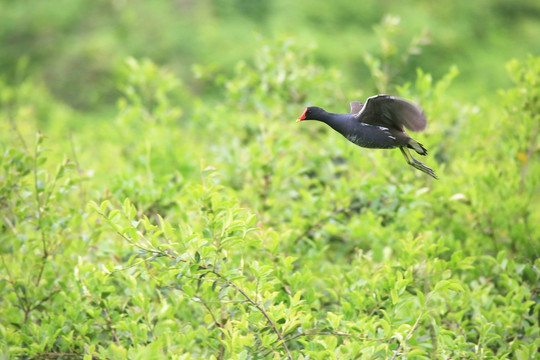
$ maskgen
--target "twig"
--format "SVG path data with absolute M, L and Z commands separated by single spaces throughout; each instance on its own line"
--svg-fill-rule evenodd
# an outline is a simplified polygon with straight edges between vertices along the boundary
M 300 333 L 288 338 L 285 338 L 285 341 L 289 342 L 294 340 L 300 337 L 309 336 L 330 336 L 347 337 L 347 338 L 351 337 L 355 338 L 359 340 L 370 341 L 386 341 L 390 339 L 384 338 L 370 338 L 364 337 L 354 334 L 337 331 L 336 332 L 316 331 L 312 331 L 316 329 L 312 329 L 312 330 L 305 332 Z M 270 354 L 274 350 L 268 352 L 261 357 L 263 358 Z
M 70 357 L 83 358 L 84 356 L 83 354 L 71 353 L 50 352 L 48 353 L 38 353 L 33 356 L 33 357 L 29 358 L 30 360 L 37 359 L 54 359 L 64 357 Z M 100 357 L 93 355 L 92 354 L 92 359 L 99 359 Z
M 217 319 L 212 311 L 204 300 L 204 299 L 197 295 L 196 294 L 197 299 L 201 302 L 211 316 L 213 320 L 215 326 L 219 327 L 217 328 L 222 328 L 223 326 Z
M 291 337 L 286 339 L 286 341 L 291 341 L 297 338 L 305 336 L 315 336 L 319 335 L 326 336 L 351 337 L 353 337 L 359 340 L 372 341 L 384 341 L 388 339 L 384 338 L 372 338 L 364 337 L 354 334 L 337 331 L 336 332 L 320 331 L 306 331 L 308 332 L 303 332 Z
M 243 295 L 245 299 L 264 315 L 267 321 L 280 340 L 289 360 L 293 360 L 292 356 L 285 341 L 285 340 L 268 314 L 264 309 L 240 288 L 235 284 L 231 281 L 227 279 L 222 275 L 214 270 L 212 270 L 213 275 L 214 274 L 224 281 L 229 285 L 234 288 Z
M 34 356 L 29 359 L 39 359 L 43 358 L 46 359 L 50 358 L 69 357 L 80 357 L 81 355 L 82 354 L 72 353 L 65 353 L 52 352 L 48 353 L 38 353 Z
M 112 324 L 112 320 L 109 313 L 105 303 L 99 298 L 95 297 L 82 282 L 83 281 L 78 281 L 81 283 L 83 290 L 86 294 L 85 296 L 90 298 L 94 300 L 98 305 L 102 305 L 102 307 L 106 315 L 106 318 L 107 324 L 111 330 L 112 335 L 114 340 L 117 345 L 120 345 L 120 341 Z
M 219 352 L 218 356 L 218 360 L 222 360 L 224 359 L 225 351 L 225 343 L 224 345 L 225 339 L 225 332 L 221 331 L 220 338 L 221 339 Z M 219 310 L 220 322 L 221 324 L 224 320 L 224 306 L 222 302 L 220 302 L 219 305 Z M 214 262 L 214 266 L 215 268 L 215 264 Z
M 110 270 L 111 275 L 113 273 L 125 271 L 132 268 L 137 266 L 141 264 L 149 262 L 155 258 L 157 256 L 152 255 L 151 257 L 143 259 L 137 262 L 132 264 L 125 267 L 120 268 L 112 270 Z
M 165 257 L 174 259 L 181 262 L 190 264 L 194 264 L 194 262 L 191 262 L 185 259 L 180 258 L 176 255 L 172 255 L 171 253 L 159 249 L 155 249 L 147 248 L 140 244 L 136 242 L 128 236 L 117 229 L 103 212 L 96 208 L 96 212 L 106 220 L 114 231 L 121 237 L 133 246 L 153 255 L 152 257 L 141 262 L 146 262 L 157 256 L 157 255 Z M 209 267 L 198 263 L 199 270 L 209 270 Z M 119 271 L 130 268 L 131 266 L 125 267 L 127 268 L 116 270 Z M 144 235 L 140 235 L 144 238 Z
M 416 330 L 421 319 L 424 313 L 424 310 L 422 310 L 416 320 L 414 324 L 407 335 L 405 339 L 403 340 L 395 351 L 391 359 L 389 360 L 394 360 L 401 350 L 403 346 L 411 337 Z
M 8 226 L 12 231 L 13 233 L 17 235 L 18 233 L 17 229 L 15 227 L 6 215 L 4 213 L 3 218 L 5 222 L 6 222 Z
M 24 323 L 26 324 L 28 320 L 29 316 L 30 310 L 28 303 L 25 298 L 21 297 L 18 290 L 16 286 L 15 280 L 14 280 L 10 270 L 5 261 L 3 254 L 0 253 L 0 257 L 5 268 L 9 278 L 9 282 L 13 288 L 15 294 L 20 305 L 20 307 L 24 313 Z
M 39 132 L 38 131 L 35 149 L 34 158 L 33 174 L 34 176 L 34 186 L 36 202 L 37 206 L 38 218 L 38 226 L 40 231 L 43 251 L 41 265 L 36 282 L 36 286 L 39 286 L 46 262 L 48 257 L 47 244 L 45 232 L 43 228 L 43 215 L 44 217 L 42 206 L 38 189 L 38 165 L 37 163 L 38 159 L 39 137 L 43 136 Z
M 107 307 L 104 305 L 103 307 L 104 313 L 105 311 L 107 323 L 111 330 L 111 332 L 113 336 L 113 338 L 117 345 L 120 345 L 120 341 L 112 324 L 112 320 L 108 311 Z
M 221 329 L 223 328 L 223 324 L 222 323 L 218 321 L 211 309 L 208 305 L 204 300 L 204 299 L 197 295 L 196 296 L 196 297 L 202 304 L 206 309 L 212 318 L 215 326 Z M 225 347 L 223 343 L 220 343 L 219 353 L 217 358 L 219 359 L 223 359 L 225 350 Z M 224 333 L 225 332 L 221 331 L 221 338 L 223 341 L 224 337 Z
M 36 309 L 40 306 L 45 302 L 52 298 L 56 293 L 61 292 L 59 291 L 61 290 L 57 289 L 53 291 L 49 294 L 49 295 L 42 299 L 35 305 L 31 307 L 29 307 L 29 311 L 32 311 Z

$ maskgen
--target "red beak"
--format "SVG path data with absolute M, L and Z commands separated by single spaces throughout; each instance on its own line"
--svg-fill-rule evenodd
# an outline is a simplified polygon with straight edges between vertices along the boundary
M 297 122 L 299 122 L 305 119 L 305 115 L 307 111 L 307 107 L 302 114 L 296 121 Z

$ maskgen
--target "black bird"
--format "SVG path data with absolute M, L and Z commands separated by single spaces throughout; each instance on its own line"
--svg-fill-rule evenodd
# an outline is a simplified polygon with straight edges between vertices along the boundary
M 409 149 L 414 149 L 419 155 L 426 155 L 427 151 L 424 146 L 413 139 L 405 133 L 404 126 L 411 131 L 420 131 L 426 128 L 426 117 L 419 107 L 403 99 L 387 95 L 377 95 L 368 98 L 365 104 L 358 101 L 350 102 L 351 112 L 347 114 L 338 114 L 330 113 L 319 107 L 307 107 L 297 121 L 308 120 L 316 120 L 324 122 L 356 145 L 367 148 L 389 149 L 399 147 L 408 164 L 438 180 L 433 170 L 414 158 L 410 154 Z

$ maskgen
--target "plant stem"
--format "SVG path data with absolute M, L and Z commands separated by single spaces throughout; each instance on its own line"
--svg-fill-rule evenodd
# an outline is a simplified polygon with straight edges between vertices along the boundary
M 410 330 L 405 339 L 401 342 L 400 343 L 398 347 L 394 352 L 393 357 L 389 360 L 394 360 L 399 354 L 399 353 L 403 347 L 403 346 L 411 337 L 416 330 L 422 317 L 424 313 L 424 310 L 422 310 L 416 320 L 414 324 Z
M 286 353 L 289 360 L 293 360 L 292 356 L 289 350 L 285 340 L 282 335 L 277 328 L 275 324 L 266 311 L 256 302 L 240 288 L 231 281 L 227 279 L 222 275 L 214 270 L 212 270 L 212 274 L 213 273 L 229 285 L 234 288 L 243 295 L 245 299 L 264 315 L 268 322 L 271 327 L 278 337 Z
M 42 258 L 41 265 L 36 282 L 36 286 L 39 286 L 48 256 L 46 236 L 45 232 L 43 228 L 43 215 L 44 217 L 38 186 L 38 164 L 37 164 L 39 153 L 38 154 L 39 146 L 39 137 L 43 136 L 39 132 L 38 131 L 35 149 L 34 158 L 33 174 L 34 176 L 34 186 L 36 202 L 37 206 L 38 218 L 38 227 L 41 235 L 41 239 L 43 252 Z
M 22 298 L 16 286 L 16 283 L 5 261 L 3 254 L 0 253 L 0 257 L 2 260 L 3 265 L 9 278 L 9 282 L 13 288 L 13 290 L 16 296 L 20 306 L 24 313 L 24 323 L 26 324 L 28 320 L 30 311 L 31 311 L 28 304 L 28 301 L 25 301 L 25 298 Z

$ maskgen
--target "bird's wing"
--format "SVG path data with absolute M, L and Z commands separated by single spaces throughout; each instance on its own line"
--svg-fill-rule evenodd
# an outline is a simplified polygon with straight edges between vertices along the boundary
M 361 109 L 356 116 L 359 122 L 379 126 L 383 125 L 388 127 L 397 129 L 403 131 L 403 126 L 412 131 L 422 131 L 426 126 L 426 119 L 425 115 L 419 107 L 403 99 L 387 95 L 377 95 L 368 98 L 365 104 Z
M 350 102 L 350 113 L 355 115 L 359 113 L 364 105 L 364 104 L 358 101 L 354 101 Z

